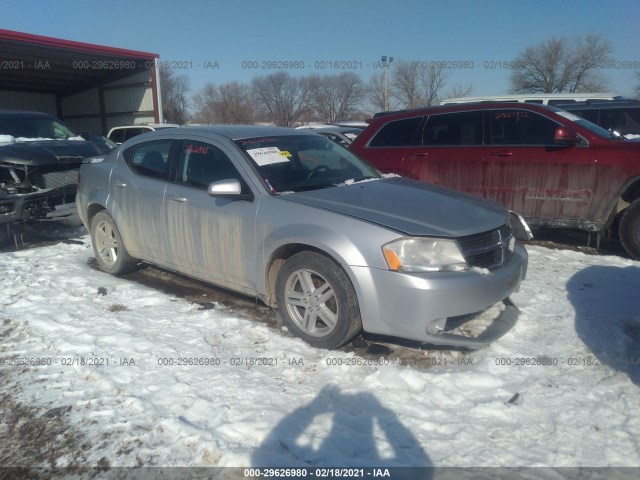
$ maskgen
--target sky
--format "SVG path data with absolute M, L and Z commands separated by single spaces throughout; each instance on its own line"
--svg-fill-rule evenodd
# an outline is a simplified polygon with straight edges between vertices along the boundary
M 570 39 L 589 33 L 600 34 L 612 43 L 616 60 L 640 63 L 639 39 L 640 3 L 636 0 L 605 2 L 594 0 L 560 2 L 545 0 L 536 1 L 500 0 L 405 1 L 355 0 L 349 1 L 327 0 L 308 2 L 285 0 L 264 1 L 254 0 L 218 1 L 214 0 L 96 1 L 60 0 L 56 2 L 27 0 L 3 0 L 0 6 L 0 28 L 96 44 L 155 53 L 175 67 L 175 73 L 188 76 L 193 93 L 208 82 L 218 84 L 234 81 L 248 82 L 255 76 L 273 73 L 272 65 L 291 64 L 293 74 L 335 74 L 350 70 L 366 79 L 382 71 L 381 55 L 426 64 L 442 60 L 452 67 L 446 90 L 457 84 L 473 86 L 472 95 L 498 95 L 508 93 L 508 70 L 500 67 L 525 48 L 555 36 Z M 602 72 L 609 78 L 608 91 L 630 96 L 638 82 L 636 75 L 640 69 L 616 64 Z

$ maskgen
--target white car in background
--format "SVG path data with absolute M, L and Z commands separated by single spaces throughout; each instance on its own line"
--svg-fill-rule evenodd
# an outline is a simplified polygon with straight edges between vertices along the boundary
M 129 139 L 141 134 L 163 129 L 179 127 L 181 125 L 164 123 L 158 124 L 152 123 L 150 124 L 144 124 L 113 127 L 108 133 L 107 138 L 118 145 Z

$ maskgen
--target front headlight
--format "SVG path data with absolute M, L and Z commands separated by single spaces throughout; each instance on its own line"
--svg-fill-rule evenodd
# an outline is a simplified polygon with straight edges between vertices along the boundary
M 408 272 L 464 271 L 469 268 L 456 242 L 448 239 L 416 237 L 414 238 L 404 238 L 388 243 L 382 247 L 383 253 L 390 270 Z

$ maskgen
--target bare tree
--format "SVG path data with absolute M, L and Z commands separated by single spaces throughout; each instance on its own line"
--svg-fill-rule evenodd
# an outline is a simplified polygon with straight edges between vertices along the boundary
M 419 92 L 419 86 L 420 70 L 416 62 L 412 62 L 400 60 L 395 63 L 390 84 L 393 97 L 405 108 L 410 109 L 419 107 L 422 103 L 422 99 Z
M 286 72 L 281 71 L 265 76 L 256 77 L 252 81 L 252 88 L 257 105 L 276 125 L 291 127 L 295 124 L 309 108 L 309 80 L 305 77 L 295 78 Z
M 510 80 L 512 93 L 536 93 L 593 92 L 602 91 L 607 83 L 598 71 L 599 66 L 610 59 L 613 48 L 608 40 L 597 34 L 589 34 L 583 37 L 572 39 L 553 37 L 534 46 L 527 48 L 514 59 Z
M 213 83 L 208 82 L 197 92 L 192 96 L 192 102 L 195 107 L 195 112 L 192 119 L 197 122 L 211 124 L 218 123 L 216 108 L 216 104 L 219 95 L 218 88 Z
M 202 89 L 193 96 L 192 100 L 196 108 L 194 120 L 205 123 L 240 124 L 249 124 L 254 122 L 253 106 L 251 98 L 251 89 L 246 85 L 236 81 L 223 84 L 218 87 L 211 83 L 207 83 Z
M 431 106 L 437 104 L 442 90 L 446 84 L 448 75 L 445 69 L 440 66 L 430 64 L 428 67 L 419 69 L 419 84 L 420 90 L 421 106 Z
M 374 111 L 379 112 L 385 110 L 385 96 L 384 73 L 373 74 L 369 80 L 365 88 L 367 98 Z
M 170 67 L 161 63 L 159 71 L 160 79 L 163 115 L 165 120 L 170 123 L 185 124 L 189 118 L 187 93 L 190 88 L 189 78 L 185 75 L 176 76 Z
M 322 121 L 330 123 L 340 120 L 346 120 L 360 104 L 364 95 L 364 89 L 360 77 L 354 73 L 350 72 L 344 72 L 337 75 L 328 75 L 322 76 L 316 75 L 309 77 L 310 106 L 317 111 Z
M 640 99 L 640 71 L 637 71 L 636 74 L 637 86 L 636 84 L 635 90 L 636 98 Z
M 469 84 L 465 85 L 458 83 L 453 86 L 445 95 L 444 98 L 457 98 L 466 97 L 471 95 L 473 91 L 473 85 Z
M 392 89 L 393 95 L 404 108 L 410 109 L 425 106 L 430 106 L 438 103 L 442 89 L 445 87 L 449 76 L 446 70 L 442 66 L 431 64 L 422 66 L 421 62 L 410 62 L 401 60 L 395 65 L 392 80 Z

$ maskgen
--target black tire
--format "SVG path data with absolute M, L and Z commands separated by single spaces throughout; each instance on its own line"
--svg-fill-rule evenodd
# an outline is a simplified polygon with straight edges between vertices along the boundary
M 637 199 L 628 207 L 624 211 L 620 219 L 619 228 L 619 234 L 620 240 L 624 248 L 629 255 L 636 260 L 640 260 L 640 199 Z
M 338 348 L 353 339 L 363 328 L 357 299 L 354 288 L 343 270 L 329 258 L 314 252 L 300 252 L 287 260 L 280 269 L 276 282 L 276 296 L 279 316 L 283 324 L 295 335 L 315 347 L 330 349 Z
M 128 254 L 124 246 L 122 238 L 115 222 L 109 214 L 103 210 L 95 215 L 91 222 L 90 231 L 93 249 L 98 263 L 101 269 L 108 273 L 115 275 L 120 275 L 131 272 L 136 268 L 137 260 Z

